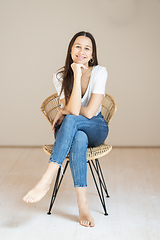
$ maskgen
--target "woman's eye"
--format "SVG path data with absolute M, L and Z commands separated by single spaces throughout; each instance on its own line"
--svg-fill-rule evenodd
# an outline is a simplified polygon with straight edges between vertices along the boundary
M 80 46 L 76 46 L 76 48 L 80 48 Z
M 86 50 L 89 50 L 89 48 L 86 48 Z

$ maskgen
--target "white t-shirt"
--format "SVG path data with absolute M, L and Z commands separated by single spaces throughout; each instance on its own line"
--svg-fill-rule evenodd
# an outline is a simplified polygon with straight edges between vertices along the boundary
M 87 106 L 91 97 L 92 93 L 103 94 L 105 95 L 105 87 L 108 75 L 106 68 L 98 65 L 97 66 L 93 66 L 93 67 L 90 78 L 88 86 L 86 91 L 84 95 L 81 100 L 81 106 L 83 107 Z M 55 87 L 58 94 L 59 95 L 61 91 L 62 81 L 62 79 L 60 80 L 57 79 L 56 74 L 57 72 L 53 74 L 53 82 Z M 60 98 L 61 99 L 62 99 L 66 96 L 64 96 L 64 91 L 62 91 Z M 95 116 L 96 116 L 100 113 L 101 109 L 101 105 L 100 107 L 96 113 Z M 63 108 L 63 105 L 62 106 Z

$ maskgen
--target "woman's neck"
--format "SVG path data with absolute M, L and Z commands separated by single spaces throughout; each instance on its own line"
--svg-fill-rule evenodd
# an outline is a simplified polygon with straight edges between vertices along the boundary
M 88 74 L 89 76 L 91 72 L 93 67 L 88 67 L 88 69 L 87 70 L 83 69 L 82 70 L 82 78 L 84 78 L 88 76 Z

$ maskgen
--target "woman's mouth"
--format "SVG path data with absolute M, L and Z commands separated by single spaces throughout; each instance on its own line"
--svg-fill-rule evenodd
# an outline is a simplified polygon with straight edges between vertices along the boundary
M 86 58 L 87 57 L 76 55 L 77 58 L 81 60 Z

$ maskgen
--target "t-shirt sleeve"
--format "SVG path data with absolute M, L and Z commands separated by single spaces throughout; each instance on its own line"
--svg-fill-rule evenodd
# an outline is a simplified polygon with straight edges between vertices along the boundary
M 103 67 L 96 75 L 94 78 L 93 82 L 92 93 L 103 94 L 105 95 L 105 88 L 108 75 L 107 71 L 105 67 Z
M 52 78 L 53 82 L 53 83 L 56 89 L 57 93 L 60 97 L 60 100 L 64 98 L 65 96 L 64 95 L 64 91 L 62 91 L 61 95 L 60 95 L 62 84 L 61 80 L 57 79 L 56 73 L 53 74 L 53 80 Z

